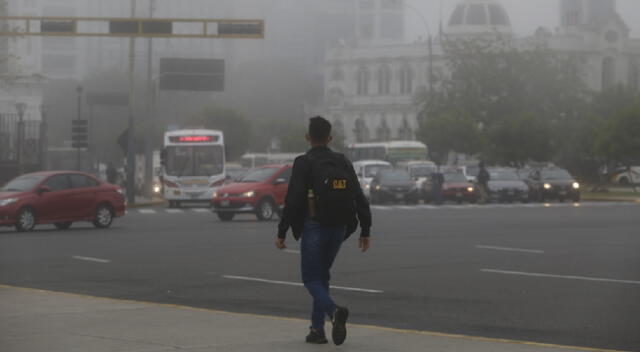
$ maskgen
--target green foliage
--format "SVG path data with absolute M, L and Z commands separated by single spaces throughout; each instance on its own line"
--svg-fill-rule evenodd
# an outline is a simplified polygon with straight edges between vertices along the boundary
M 444 46 L 450 76 L 438 79 L 435 92 L 427 92 L 420 99 L 424 107 L 421 113 L 420 136 L 437 154 L 444 155 L 450 151 L 474 154 L 497 163 L 518 165 L 530 160 L 550 160 L 554 155 L 554 149 L 565 144 L 566 138 L 557 127 L 566 124 L 575 117 L 582 115 L 586 105 L 586 94 L 575 57 L 559 56 L 549 49 L 534 42 L 517 48 L 500 36 L 485 36 L 468 39 L 445 41 Z
M 189 121 L 190 124 L 200 126 L 204 128 L 222 130 L 225 136 L 226 156 L 228 160 L 235 160 L 242 156 L 249 148 L 252 135 L 251 123 L 241 114 L 235 110 L 222 107 L 212 106 L 207 106 L 198 114 Z
M 640 162 L 640 102 L 633 107 L 621 110 L 610 118 L 605 122 L 597 135 L 594 149 L 597 154 L 612 162 L 627 166 Z

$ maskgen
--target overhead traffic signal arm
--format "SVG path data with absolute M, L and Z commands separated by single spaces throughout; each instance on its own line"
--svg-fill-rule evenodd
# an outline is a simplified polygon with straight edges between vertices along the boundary
M 151 18 L 109 18 L 87 17 L 47 17 L 25 16 L 0 16 L 0 22 L 8 23 L 0 29 L 0 36 L 63 36 L 86 37 L 130 37 L 153 38 L 247 38 L 260 39 L 264 38 L 265 24 L 263 20 L 245 19 L 173 19 Z

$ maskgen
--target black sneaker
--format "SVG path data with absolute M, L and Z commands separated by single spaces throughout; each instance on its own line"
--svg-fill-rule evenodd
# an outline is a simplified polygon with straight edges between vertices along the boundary
M 348 309 L 343 307 L 337 307 L 337 308 L 334 314 L 333 321 L 332 338 L 335 345 L 339 345 L 343 344 L 346 339 L 347 334 L 346 325 L 349 313 Z
M 325 336 L 324 332 L 318 332 L 318 331 L 314 329 L 310 329 L 309 333 L 306 337 L 306 342 L 312 344 L 324 344 L 328 343 L 328 341 Z

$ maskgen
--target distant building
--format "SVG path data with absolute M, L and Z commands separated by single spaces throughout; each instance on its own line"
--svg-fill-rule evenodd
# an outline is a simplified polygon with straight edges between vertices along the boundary
M 418 126 L 417 118 L 420 108 L 414 98 L 429 89 L 430 79 L 448 73 L 440 38 L 435 36 L 430 50 L 427 40 L 404 45 L 400 39 L 384 43 L 376 41 L 360 41 L 355 45 L 343 45 L 335 47 L 326 54 L 324 75 L 325 87 L 324 112 L 345 135 L 348 143 L 355 142 L 382 141 L 394 139 L 413 139 Z M 615 0 L 560 0 L 559 4 L 561 23 L 556 32 L 540 29 L 534 35 L 540 40 L 546 41 L 550 48 L 562 52 L 579 54 L 586 86 L 595 91 L 600 91 L 618 83 L 640 89 L 640 39 L 629 38 L 629 29 L 616 11 Z M 516 46 L 528 38 L 516 38 L 511 27 L 509 15 L 498 0 L 461 0 L 450 16 L 444 35 L 446 39 L 496 33 L 509 37 Z

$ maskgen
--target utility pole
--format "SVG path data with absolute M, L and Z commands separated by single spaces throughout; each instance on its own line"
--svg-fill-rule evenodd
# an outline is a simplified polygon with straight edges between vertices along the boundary
M 126 192 L 128 204 L 135 204 L 135 148 L 134 144 L 135 138 L 134 122 L 135 106 L 135 100 L 134 102 L 135 89 L 134 85 L 135 81 L 134 77 L 135 65 L 135 37 L 131 37 L 129 44 L 129 108 L 128 131 L 127 139 L 126 176 Z M 130 17 L 135 19 L 136 7 L 136 0 L 131 0 L 131 10 Z
M 24 171 L 23 148 L 25 131 L 24 126 L 24 115 L 27 105 L 24 103 L 20 102 L 15 105 L 18 115 L 19 120 L 17 125 L 18 131 L 17 141 L 16 156 L 18 167 L 18 174 L 21 175 Z
M 77 121 L 81 121 L 82 119 L 82 97 L 83 87 L 81 86 L 77 86 L 76 90 L 77 94 Z M 76 169 L 77 171 L 81 171 L 81 148 L 77 146 L 77 152 Z
M 153 140 L 156 131 L 154 121 L 155 119 L 153 105 L 155 98 L 155 89 L 153 81 L 153 39 L 148 37 L 147 56 L 147 104 L 146 108 L 147 112 L 147 126 L 145 135 L 145 170 L 144 187 L 145 195 L 149 197 L 153 195 L 153 157 Z M 155 0 L 149 0 L 149 18 L 153 18 L 155 7 Z
M 48 110 L 48 106 L 43 104 L 40 107 L 41 118 L 40 131 L 40 164 L 40 170 L 43 171 L 47 169 L 48 165 L 47 159 L 48 147 L 48 124 L 47 120 Z

